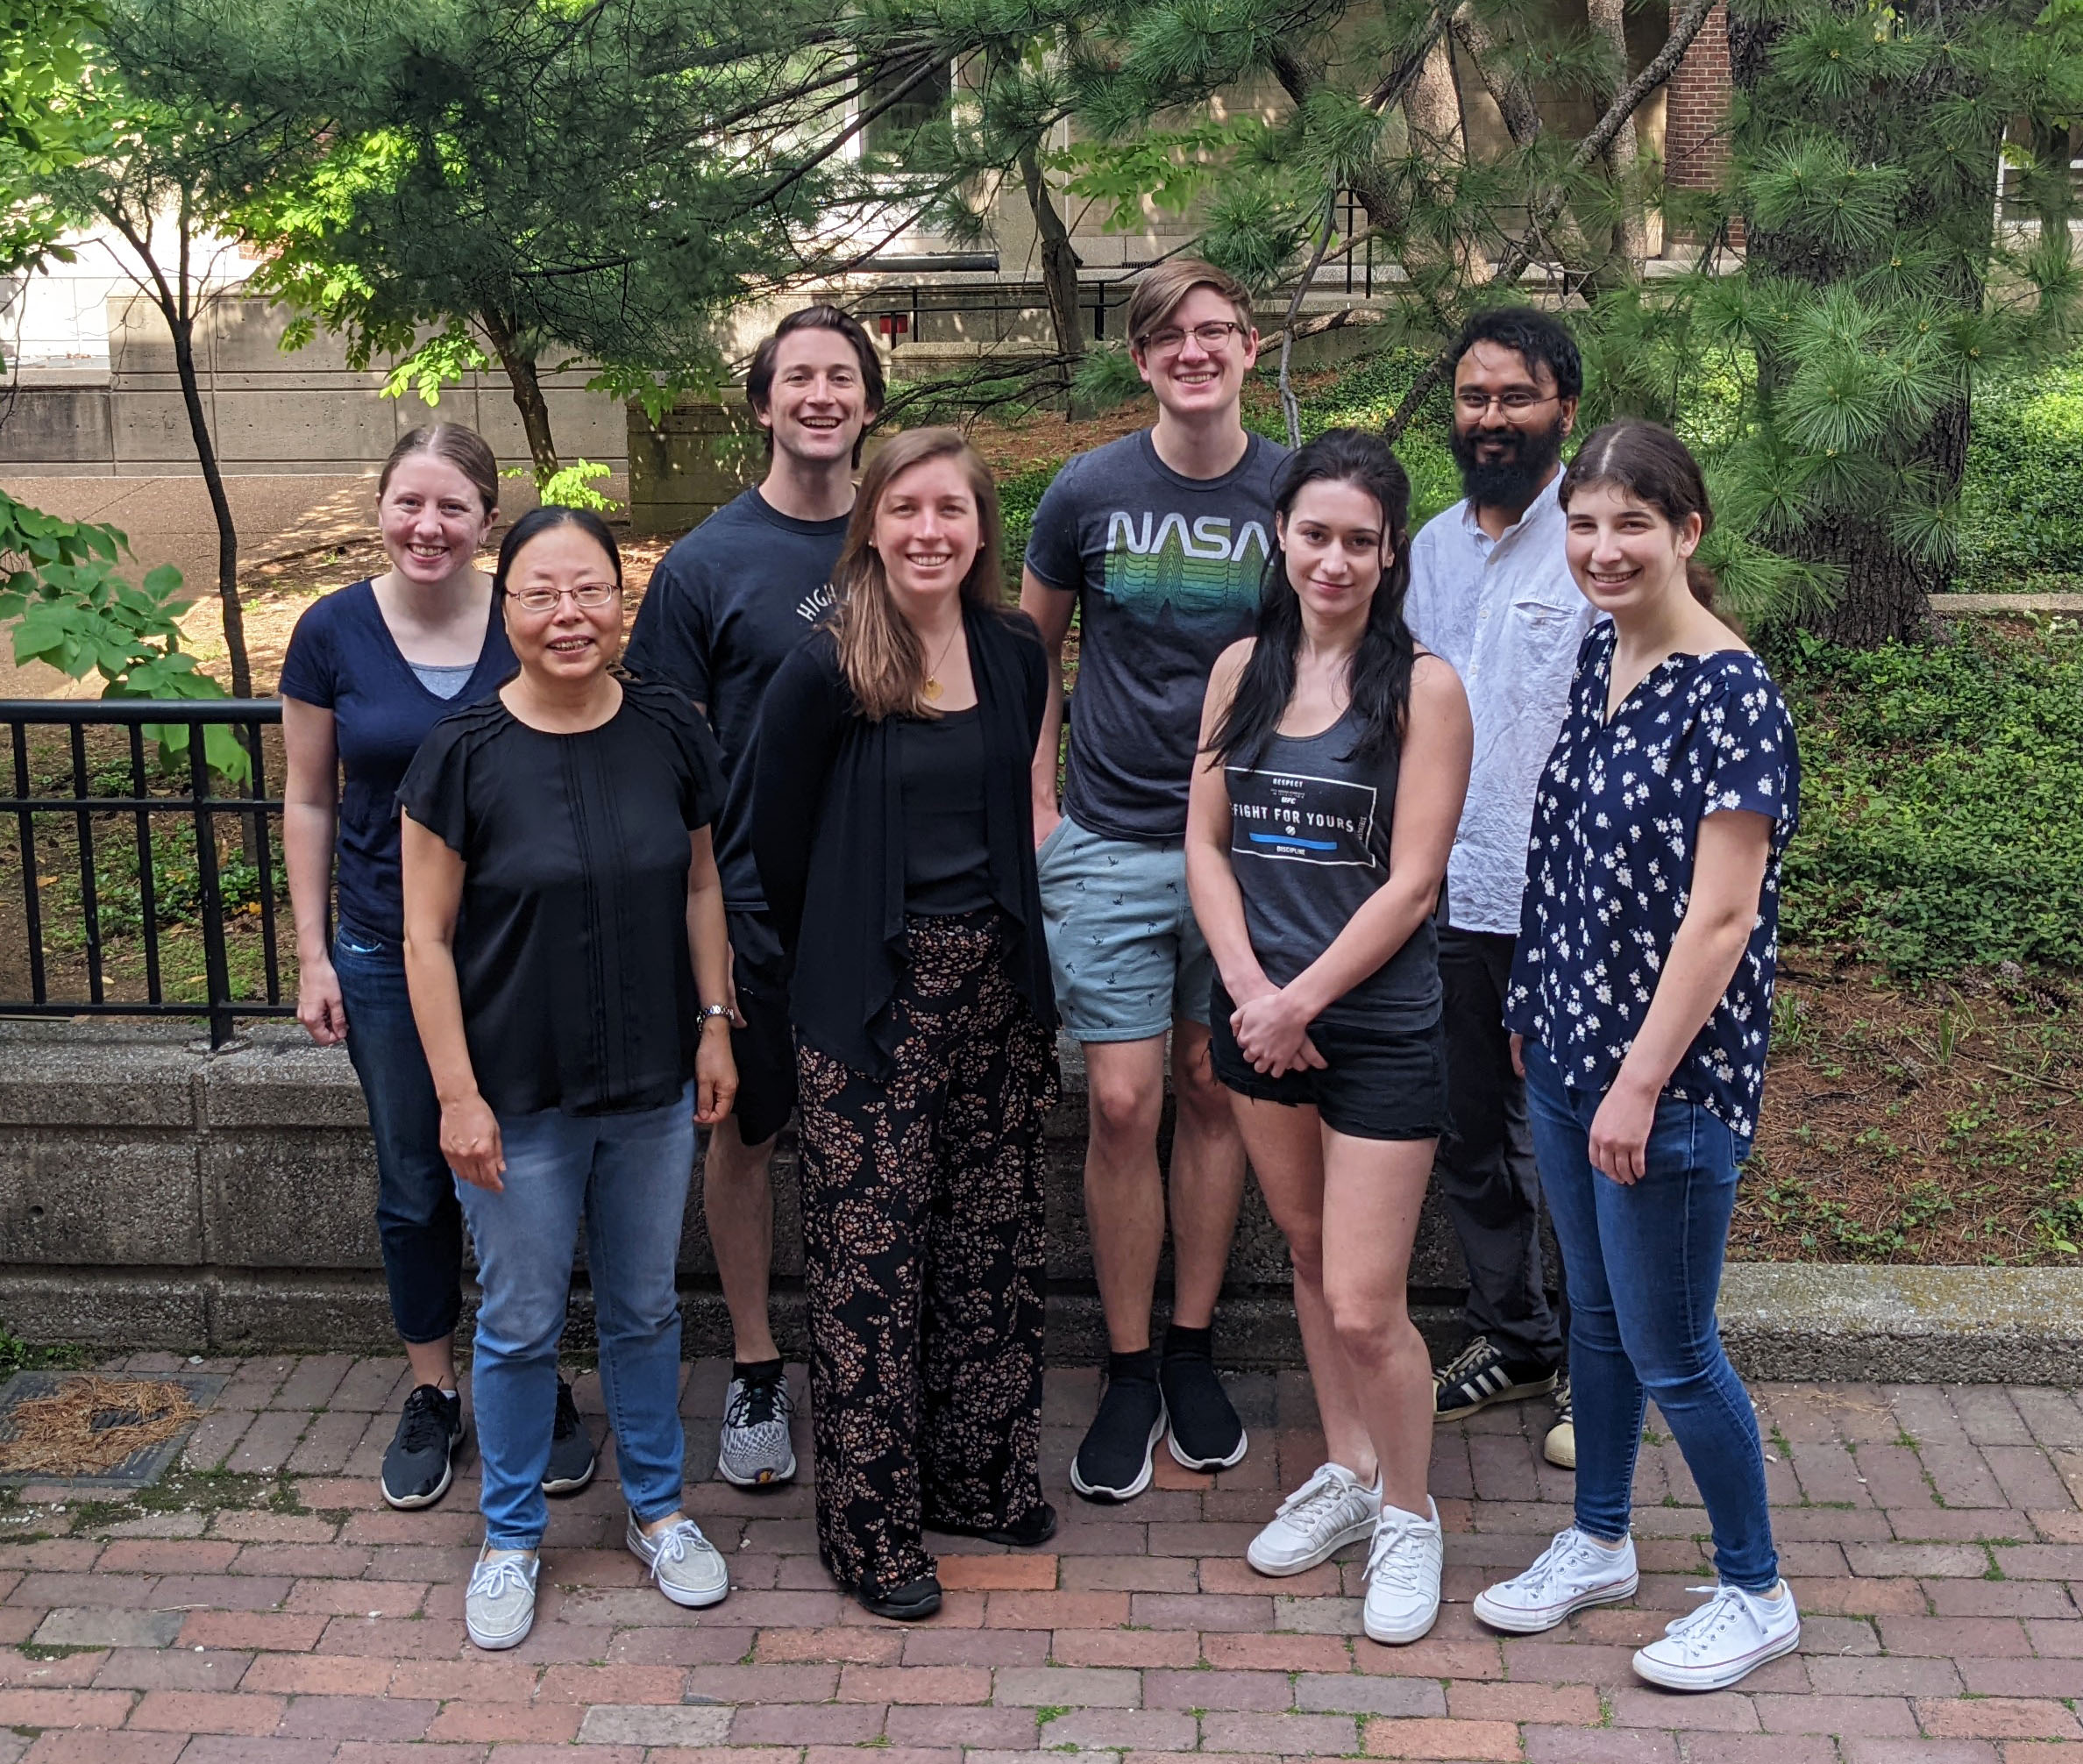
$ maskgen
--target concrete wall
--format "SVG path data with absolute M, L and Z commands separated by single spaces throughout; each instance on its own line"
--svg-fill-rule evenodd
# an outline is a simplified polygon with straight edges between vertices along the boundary
M 231 294 L 212 301 L 196 324 L 197 367 L 211 439 L 226 473 L 346 473 L 381 463 L 400 433 L 437 417 L 468 423 L 487 436 L 505 465 L 526 465 L 529 458 L 520 419 L 503 375 L 481 373 L 443 393 L 437 410 L 412 393 L 394 400 L 381 396 L 382 370 L 352 371 L 338 340 L 323 336 L 293 353 L 281 352 L 286 317 L 264 300 Z M 0 467 L 13 474 L 181 475 L 198 467 L 175 368 L 171 337 L 156 306 L 139 295 L 109 299 L 109 371 L 26 370 L 0 400 Z M 619 402 L 584 390 L 584 370 L 544 376 L 559 453 L 622 467 L 626 463 L 626 422 Z
M 234 1352 L 393 1343 L 373 1223 L 376 1177 L 359 1089 L 343 1051 L 312 1048 L 298 1029 L 268 1025 L 241 1050 L 210 1056 L 189 1028 L 0 1022 L 0 1319 L 24 1338 Z M 1070 1049 L 1063 1102 L 1048 1127 L 1051 1349 L 1065 1358 L 1094 1361 L 1103 1350 L 1081 1193 L 1085 1116 L 1083 1071 Z M 1245 1205 L 1217 1347 L 1226 1361 L 1264 1365 L 1299 1363 L 1283 1246 L 1255 1191 Z M 696 1193 L 686 1213 L 680 1257 L 689 1352 L 728 1352 L 728 1328 Z M 792 1131 L 777 1157 L 777 1318 L 786 1352 L 803 1351 L 800 1236 Z M 1449 1227 L 1434 1205 L 1425 1213 L 1412 1278 L 1433 1333 L 1444 1339 L 1463 1277 Z M 590 1324 L 582 1279 L 573 1327 L 583 1341 Z

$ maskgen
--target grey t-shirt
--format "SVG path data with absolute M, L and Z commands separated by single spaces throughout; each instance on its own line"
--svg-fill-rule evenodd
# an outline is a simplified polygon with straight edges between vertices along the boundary
M 1369 762 L 1353 757 L 1358 721 L 1350 708 L 1330 729 L 1311 737 L 1272 736 L 1248 764 L 1233 758 L 1225 768 L 1232 814 L 1230 858 L 1242 900 L 1251 946 L 1268 978 L 1284 986 L 1316 961 L 1387 880 L 1400 759 L 1397 747 Z M 1321 1013 L 1321 1021 L 1342 1027 L 1404 1032 L 1428 1028 L 1439 1018 L 1442 996 L 1434 921 L 1427 916 L 1401 947 Z
M 1026 557 L 1027 567 L 1046 586 L 1079 596 L 1080 638 L 1063 810 L 1083 828 L 1109 837 L 1151 842 L 1182 838 L 1205 690 L 1215 657 L 1255 628 L 1263 572 L 1271 551 L 1274 485 L 1288 452 L 1255 435 L 1240 465 L 1219 479 L 1191 480 L 1164 466 L 1146 430 L 1071 459 L 1056 476 L 1037 508 Z

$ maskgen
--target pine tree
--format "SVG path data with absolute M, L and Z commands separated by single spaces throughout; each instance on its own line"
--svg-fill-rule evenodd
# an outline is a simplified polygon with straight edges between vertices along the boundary
M 1724 516 L 1717 560 L 1758 612 L 1798 620 L 1831 638 L 1863 646 L 1914 632 L 1951 573 L 1957 505 L 1976 383 L 1993 370 L 2068 342 L 2083 290 L 2069 231 L 2068 118 L 2083 114 L 2083 55 L 2072 26 L 2034 0 L 1921 0 L 1885 7 L 1863 0 L 1741 0 L 1730 22 L 1737 100 L 1731 121 L 1732 170 L 1719 208 L 1694 220 L 1745 247 L 1739 265 L 1724 251 L 1660 311 L 1608 312 L 1606 359 L 1632 359 L 1638 372 L 1615 375 L 1622 399 L 1656 401 L 1651 376 L 1718 352 L 1739 371 L 1743 400 L 1718 438 L 1715 475 Z

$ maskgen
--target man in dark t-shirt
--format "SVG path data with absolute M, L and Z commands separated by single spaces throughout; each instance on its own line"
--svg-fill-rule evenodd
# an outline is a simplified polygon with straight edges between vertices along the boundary
M 1091 1108 L 1084 1199 L 1111 1351 L 1107 1390 L 1070 1470 L 1072 1487 L 1091 1500 L 1127 1500 L 1149 1485 L 1155 1445 L 1168 1432 L 1174 1458 L 1200 1470 L 1234 1465 L 1246 1452 L 1246 1432 L 1213 1370 L 1210 1332 L 1244 1185 L 1245 1159 L 1227 1098 L 1210 1070 L 1208 1014 L 1213 963 L 1187 901 L 1184 844 L 1187 798 L 1208 674 L 1219 651 L 1254 629 L 1273 531 L 1273 488 L 1286 451 L 1243 429 L 1240 394 L 1258 348 L 1247 289 L 1209 263 L 1177 258 L 1142 276 L 1127 313 L 1132 353 L 1160 409 L 1155 425 L 1070 460 L 1041 500 L 1027 553 L 1021 603 L 1059 657 L 1074 609 L 1080 619 L 1079 668 L 1061 811 L 1056 795 L 1059 714 L 1053 702 L 1036 751 L 1032 787 L 1041 883 L 1059 1013 L 1085 1051 Z M 1177 1115 L 1169 1179 L 1176 1297 L 1162 1356 L 1151 1352 L 1151 1310 L 1168 1211 L 1156 1151 L 1169 1039 Z
M 788 1426 L 793 1410 L 767 1312 L 773 1224 L 769 1170 L 776 1136 L 794 1106 L 796 1078 L 781 953 L 750 850 L 752 746 L 760 704 L 772 675 L 832 603 L 831 580 L 853 507 L 861 435 L 884 402 L 885 381 L 873 342 L 855 318 L 826 304 L 795 311 L 757 349 L 746 381 L 749 406 L 769 437 L 771 463 L 764 478 L 676 544 L 655 569 L 628 644 L 627 664 L 637 675 L 675 682 L 703 709 L 718 740 L 729 783 L 714 832 L 734 958 L 733 984 L 740 1019 L 732 1037 L 740 1084 L 735 1111 L 711 1135 L 704 1168 L 704 1212 L 734 1332 L 734 1363 L 719 1455 L 719 1473 L 741 1487 L 786 1482 L 795 1471 Z

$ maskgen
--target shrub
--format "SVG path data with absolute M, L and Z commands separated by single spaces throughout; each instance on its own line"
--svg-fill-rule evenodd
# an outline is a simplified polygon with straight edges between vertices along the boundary
M 1951 640 L 1857 652 L 1798 636 L 1773 656 L 1774 669 L 1788 697 L 1802 749 L 1802 828 L 1788 853 L 1781 919 L 1788 939 L 1833 954 L 1877 961 L 1906 979 L 2010 962 L 2030 966 L 2083 967 L 2083 629 L 2072 620 L 2030 627 L 1964 622 Z

